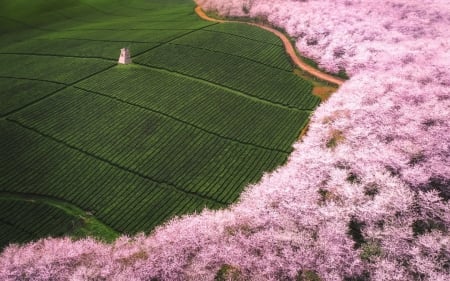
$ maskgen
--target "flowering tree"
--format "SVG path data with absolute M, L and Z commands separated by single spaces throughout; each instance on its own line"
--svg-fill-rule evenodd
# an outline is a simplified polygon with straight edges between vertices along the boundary
M 450 205 L 448 200 L 450 196 L 450 39 L 450 4 L 448 0 L 389 0 L 384 2 L 367 0 L 352 1 L 326 0 L 315 1 L 273 0 L 197 0 L 202 7 L 227 15 L 267 18 L 270 23 L 285 30 L 293 37 L 300 52 L 318 61 L 321 67 L 333 72 L 344 69 L 352 77 L 334 95 L 315 112 L 307 136 L 296 145 L 288 163 L 270 174 L 265 175 L 260 183 L 248 187 L 238 203 L 223 211 L 205 211 L 200 214 L 175 219 L 157 229 L 150 236 L 122 237 L 110 246 L 92 240 L 46 239 L 23 246 L 11 245 L 0 255 L 0 280 L 153 280 L 285 280 L 450 280 Z

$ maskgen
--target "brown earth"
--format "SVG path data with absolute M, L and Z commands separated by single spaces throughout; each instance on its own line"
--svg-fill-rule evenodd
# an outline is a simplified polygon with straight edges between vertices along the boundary
M 329 99 L 332 94 L 336 91 L 336 89 L 335 87 L 325 86 L 315 86 L 313 89 L 312 94 L 320 98 L 322 102 L 323 102 Z

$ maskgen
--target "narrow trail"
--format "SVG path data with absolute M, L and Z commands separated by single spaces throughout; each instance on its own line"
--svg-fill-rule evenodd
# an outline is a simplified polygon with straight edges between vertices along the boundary
M 224 20 L 212 18 L 205 13 L 200 6 L 195 7 L 195 11 L 199 17 L 205 20 L 213 22 L 222 23 L 233 22 L 246 24 L 259 27 L 270 32 L 274 34 L 281 39 L 284 45 L 286 52 L 297 67 L 311 75 L 312 75 L 322 80 L 341 86 L 345 81 L 323 72 L 309 65 L 304 62 L 298 57 L 296 52 L 294 48 L 289 39 L 286 35 L 279 31 L 270 27 L 265 26 L 261 24 L 251 23 L 243 21 L 231 20 Z

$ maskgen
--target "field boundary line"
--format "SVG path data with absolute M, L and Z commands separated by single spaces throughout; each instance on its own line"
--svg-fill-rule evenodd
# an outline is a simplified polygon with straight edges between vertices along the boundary
M 228 35 L 245 39 L 256 42 L 262 43 L 268 45 L 280 47 L 284 47 L 283 46 L 282 44 L 277 44 L 264 41 L 251 38 L 244 36 L 231 33 L 227 32 L 220 31 L 216 30 L 204 29 L 203 31 L 214 33 L 219 33 Z
M 260 24 L 247 22 L 243 21 L 233 20 L 227 20 L 215 19 L 210 17 L 204 12 L 200 6 L 195 7 L 195 11 L 199 17 L 207 21 L 219 23 L 240 23 L 258 27 L 268 31 L 272 33 L 281 39 L 284 45 L 286 53 L 288 54 L 294 64 L 302 70 L 320 79 L 339 86 L 343 84 L 345 81 L 323 72 L 307 64 L 300 59 L 297 55 L 295 50 L 290 41 L 288 37 L 281 32 L 273 28 Z
M 60 37 L 50 38 L 40 37 L 42 38 L 33 38 L 29 40 L 34 40 L 39 41 L 39 40 L 43 41 L 56 40 L 66 40 L 85 41 L 101 42 L 114 43 L 128 43 L 147 44 L 152 44 L 150 43 L 160 44 L 164 42 L 148 41 L 135 41 L 115 40 L 109 40 L 99 39 L 79 38 Z
M 46 57 L 44 56 L 51 57 L 70 58 L 89 59 L 94 59 L 110 61 L 112 62 L 112 61 L 116 62 L 118 60 L 114 59 L 106 58 L 102 57 L 86 56 L 66 55 L 51 54 L 45 53 L 28 53 L 22 52 L 24 53 L 6 52 L 0 52 L 0 55 L 8 55 L 27 56 L 41 56 Z
M 21 192 L 5 191 L 3 189 L 0 193 L 0 199 L 7 199 L 25 201 L 37 201 L 43 204 L 55 206 L 57 208 L 65 211 L 63 207 L 59 207 L 65 203 L 70 208 L 76 211 L 85 213 L 86 217 L 91 215 L 86 214 L 88 211 L 83 209 L 76 204 L 67 200 L 55 196 L 33 193 L 25 192 Z M 94 215 L 91 216 L 96 219 L 95 220 L 104 226 L 104 227 L 109 228 L 118 234 L 122 232 L 107 224 L 99 219 Z
M 170 28 L 153 28 L 155 29 L 149 28 L 125 28 L 119 29 L 121 28 L 116 29 L 112 28 L 85 28 L 87 29 L 82 28 L 80 29 L 67 29 L 61 30 L 65 32 L 67 31 L 71 32 L 72 31 L 149 31 L 153 30 L 160 31 L 166 31 L 170 30 L 181 31 L 195 31 L 200 29 L 196 28 L 198 29 L 194 29 Z M 211 24 L 207 26 L 211 26 L 215 24 Z
M 136 103 L 130 102 L 117 97 L 111 96 L 110 95 L 94 91 L 76 86 L 72 87 L 91 93 L 103 96 L 132 106 L 140 108 L 144 110 L 153 112 L 187 125 L 193 127 L 206 133 L 211 134 L 223 139 L 234 142 L 244 145 L 247 145 L 262 149 L 280 153 L 288 154 L 291 152 L 275 148 L 272 148 L 252 143 L 243 141 L 229 137 L 223 136 L 217 133 L 210 131 L 192 123 L 183 120 L 163 112 L 143 106 Z
M 314 109 L 309 109 L 299 108 L 284 104 L 265 99 L 230 87 L 198 77 L 190 75 L 180 72 L 162 67 L 149 65 L 133 61 L 133 64 L 146 68 L 157 70 L 186 78 L 197 81 L 199 81 L 205 84 L 216 87 L 246 98 L 254 100 L 274 106 L 279 107 L 286 110 L 301 111 L 307 111 L 311 112 Z
M 32 81 L 40 82 L 44 82 L 49 83 L 62 85 L 67 86 L 69 85 L 66 83 L 56 81 L 41 79 L 34 78 L 18 77 L 10 76 L 0 75 L 0 78 L 7 79 L 25 80 Z
M 112 13 L 114 12 L 107 11 L 100 9 L 93 5 L 89 4 L 84 1 L 80 1 L 80 4 L 84 5 L 93 10 L 101 14 L 109 16 L 118 17 L 122 17 L 133 18 L 133 16 L 127 15 L 123 15 Z
M 8 112 L 4 114 L 1 114 L 0 117 L 4 118 L 5 117 L 11 114 L 13 114 L 25 108 L 41 101 L 47 98 L 52 96 L 66 88 L 68 87 L 66 86 L 64 86 L 42 97 L 31 102 L 13 110 Z
M 37 81 L 53 83 L 60 84 L 64 85 L 64 86 L 57 90 L 45 96 L 31 102 L 14 110 L 9 112 L 6 114 L 0 116 L 2 118 L 6 117 L 17 112 L 42 101 L 48 98 L 53 96 L 69 87 L 74 85 L 82 81 L 92 77 L 98 74 L 108 70 L 116 66 L 116 63 L 85 77 L 71 83 L 54 82 L 37 79 L 21 78 L 11 78 L 14 79 L 35 80 Z
M 193 48 L 195 49 L 204 50 L 216 53 L 223 54 L 239 58 L 241 59 L 250 61 L 264 66 L 283 71 L 290 73 L 292 72 L 292 70 L 288 70 L 272 65 L 264 63 L 260 61 L 255 60 L 250 58 L 238 55 L 220 51 L 201 47 L 184 44 L 174 43 L 171 42 L 167 44 L 171 45 L 180 46 Z
M 143 54 L 159 47 L 164 44 L 166 43 L 164 42 L 158 42 L 156 45 L 146 49 L 140 52 L 136 53 L 133 55 L 132 56 L 133 58 L 139 56 Z
M 162 46 L 170 43 L 175 40 L 179 39 L 185 36 L 200 30 L 203 30 L 204 28 L 216 25 L 218 23 L 213 23 L 206 26 L 195 29 L 190 30 L 190 31 L 176 36 L 171 38 L 167 41 L 163 42 L 160 44 L 151 49 L 141 53 L 139 55 L 141 55 L 147 52 Z M 132 57 L 134 58 L 138 56 L 138 55 L 136 55 Z M 167 30 L 172 30 L 170 29 L 169 29 Z M 133 63 L 135 63 L 134 60 Z
M 129 168 L 113 162 L 112 161 L 80 148 L 70 144 L 63 140 L 61 140 L 50 135 L 42 132 L 35 128 L 26 125 L 17 120 L 9 118 L 6 118 L 6 120 L 38 134 L 43 137 L 47 138 L 53 141 L 91 157 L 115 167 L 122 170 L 132 174 L 148 180 L 158 184 L 166 186 L 174 190 L 185 194 L 199 199 L 208 201 L 225 206 L 226 203 L 197 193 L 188 191 L 178 187 L 171 183 L 167 182 L 159 181 L 152 178 L 139 172 Z

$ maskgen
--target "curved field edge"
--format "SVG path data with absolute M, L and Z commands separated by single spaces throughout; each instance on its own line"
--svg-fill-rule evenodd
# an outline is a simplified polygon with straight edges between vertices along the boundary
M 195 8 L 195 11 L 200 18 L 208 21 L 220 23 L 240 23 L 258 27 L 272 33 L 282 41 L 286 52 L 295 66 L 297 66 L 302 71 L 298 75 L 307 79 L 318 82 L 323 81 L 332 85 L 340 86 L 346 81 L 337 77 L 325 72 L 318 68 L 316 63 L 312 60 L 302 56 L 299 56 L 298 51 L 293 45 L 291 39 L 283 32 L 272 27 L 259 22 L 252 22 L 251 19 L 245 18 L 233 18 L 229 19 L 220 17 L 217 13 L 210 12 L 206 13 L 205 12 L 200 5 Z
M 220 17 L 217 13 L 211 12 L 205 12 L 199 4 L 195 8 L 196 14 L 201 18 L 207 21 L 221 23 L 235 23 L 246 24 L 257 27 L 272 33 L 280 39 L 290 60 L 299 69 L 294 69 L 294 73 L 303 79 L 310 81 L 313 85 L 312 94 L 320 98 L 322 102 L 327 101 L 333 93 L 337 91 L 339 86 L 346 82 L 341 78 L 350 78 L 346 75 L 337 77 L 318 68 L 318 64 L 310 59 L 300 55 L 297 49 L 293 46 L 293 42 L 284 32 L 267 25 L 267 22 L 260 22 L 262 21 L 252 22 L 252 18 L 241 18 L 231 19 Z M 298 140 L 301 140 L 306 134 L 308 130 L 310 121 L 303 127 L 303 128 L 299 135 Z
M 73 217 L 73 219 L 79 221 L 77 224 L 67 235 L 74 239 L 80 239 L 88 237 L 92 237 L 101 241 L 110 242 L 114 241 L 119 235 L 119 233 L 100 221 L 92 214 L 89 211 L 83 210 L 77 206 L 69 202 L 59 199 L 41 195 L 12 192 L 0 192 L 0 200 L 16 201 L 42 204 L 54 207 L 61 210 L 69 216 Z M 30 241 L 16 241 L 22 243 L 26 243 Z M 33 239 L 46 238 L 44 237 L 34 237 Z
M 337 91 L 339 86 L 345 82 L 345 80 L 341 78 L 349 79 L 347 75 L 337 77 L 330 73 L 318 68 L 318 64 L 310 59 L 300 55 L 297 49 L 293 45 L 293 41 L 282 31 L 270 26 L 267 21 L 260 21 L 252 22 L 252 19 L 243 17 L 233 18 L 220 17 L 217 13 L 209 12 L 205 12 L 199 4 L 195 9 L 196 14 L 201 18 L 207 21 L 221 23 L 235 23 L 246 24 L 257 27 L 272 33 L 281 40 L 285 49 L 286 53 L 289 57 L 291 62 L 298 68 L 294 69 L 294 73 L 303 79 L 310 81 L 313 85 L 312 94 L 320 98 L 322 102 L 328 100 L 333 93 Z M 299 136 L 299 140 L 306 134 L 308 126 L 307 124 L 303 129 Z
M 149 177 L 145 169 L 133 163 L 131 168 L 129 162 L 125 164 L 115 161 L 109 161 L 107 151 L 103 146 L 101 153 L 81 146 L 79 142 L 88 142 L 87 138 L 80 138 L 61 133 L 62 128 L 57 128 L 62 125 L 57 122 L 49 122 L 47 126 L 42 127 L 35 123 L 36 119 L 45 118 L 51 114 L 56 114 L 54 120 L 65 120 L 69 116 L 70 110 L 55 109 L 55 106 L 43 106 L 43 104 L 61 97 L 76 99 L 72 104 L 84 102 L 90 104 L 96 101 L 102 102 L 108 100 L 113 107 L 125 106 L 129 108 L 133 107 L 142 116 L 150 116 L 150 111 L 154 111 L 151 115 L 162 115 L 153 108 L 154 104 L 136 99 L 130 100 L 123 96 L 113 96 L 103 93 L 92 91 L 92 87 L 102 85 L 94 80 L 82 90 L 78 87 L 78 83 L 84 82 L 94 77 L 98 77 L 115 69 L 112 51 L 106 55 L 96 55 L 96 50 L 92 49 L 94 53 L 90 58 L 81 58 L 83 49 L 78 47 L 79 41 L 87 42 L 94 41 L 98 39 L 87 38 L 80 40 L 60 39 L 65 40 L 75 47 L 76 55 L 66 54 L 71 48 L 59 49 L 61 45 L 54 46 L 46 45 L 50 48 L 41 48 L 37 45 L 33 45 L 32 51 L 26 49 L 26 44 L 15 44 L 21 50 L 8 49 L 3 52 L 2 57 L 8 56 L 14 59 L 5 60 L 13 65 L 16 59 L 28 65 L 39 65 L 43 60 L 53 62 L 44 69 L 38 69 L 39 77 L 27 78 L 29 68 L 16 77 L 8 75 L 7 71 L 14 69 L 13 67 L 5 71 L 0 80 L 16 81 L 19 88 L 37 87 L 43 91 L 36 93 L 36 100 L 13 109 L 9 108 L 4 114 L 7 118 L 2 118 L 1 126 L 7 126 L 17 132 L 17 141 L 10 139 L 9 148 L 19 149 L 6 157 L 17 160 L 19 155 L 23 162 L 14 162 L 15 167 L 5 167 L 5 170 L 18 169 L 24 173 L 19 173 L 21 177 L 32 170 L 21 166 L 34 167 L 32 162 L 39 158 L 45 160 L 36 170 L 43 174 L 57 174 L 64 167 L 75 172 L 70 176 L 73 182 L 68 182 L 70 178 L 61 182 L 65 183 L 64 189 L 54 189 L 54 186 L 43 184 L 37 178 L 21 179 L 22 185 L 17 189 L 26 192 L 32 192 L 36 189 L 41 193 L 47 193 L 59 198 L 63 197 L 61 192 L 68 192 L 79 184 L 94 181 L 102 182 L 102 190 L 94 192 L 110 197 L 133 193 L 137 189 L 133 184 L 138 184 L 133 182 L 134 178 L 147 182 L 155 182 L 158 187 L 154 188 L 155 197 L 169 199 L 173 202 L 180 200 L 181 194 L 188 195 L 186 200 L 182 200 L 178 210 L 174 206 L 164 220 L 175 215 L 180 215 L 179 208 L 189 208 L 188 213 L 202 210 L 205 206 L 213 208 L 223 207 L 224 203 L 237 200 L 237 194 L 229 194 L 237 190 L 222 191 L 219 200 L 202 200 L 209 199 L 210 194 L 196 194 L 195 186 L 203 187 L 204 182 L 192 183 L 190 188 L 195 190 L 181 190 L 180 185 L 174 186 L 171 182 L 161 181 L 153 181 L 153 177 Z M 274 151 L 260 152 L 268 149 L 264 146 L 255 146 L 239 138 L 224 137 L 220 134 L 212 131 L 202 130 L 209 135 L 215 135 L 215 139 L 220 139 L 220 146 L 216 145 L 214 152 L 225 150 L 231 151 L 236 158 L 249 158 L 252 162 L 265 161 L 266 170 L 272 170 L 280 164 L 285 163 L 291 146 L 281 136 L 276 136 L 280 145 L 286 147 Z M 108 169 L 114 170 L 126 175 L 125 183 L 119 182 L 127 191 L 120 194 L 116 191 L 108 193 L 105 187 L 112 181 Z M 83 118 L 93 113 L 97 114 L 100 108 L 111 112 L 110 108 L 92 106 L 92 108 L 81 112 L 82 118 L 75 113 L 68 118 L 73 121 L 70 126 L 87 122 Z M 70 198 L 75 204 L 89 210 L 93 209 L 91 199 L 72 191 Z M 314 98 L 301 115 L 285 119 L 299 120 L 298 124 L 305 125 L 311 111 L 318 103 L 318 99 Z M 123 215 L 120 211 L 122 229 L 135 229 L 138 219 Z M 97 68 L 85 72 L 89 75 L 80 79 L 71 71 L 81 65 L 87 68 L 89 63 L 95 64 Z M 140 200 L 132 207 L 137 210 L 146 203 L 143 197 L 134 195 L 125 197 L 123 202 L 130 204 L 135 200 Z M 95 164 L 89 165 L 64 165 L 64 156 L 73 159 L 85 159 Z M 156 208 L 157 212 L 147 209 L 139 215 L 140 222 L 164 209 L 162 204 L 158 203 Z M 45 148 L 54 148 L 46 156 L 45 151 L 41 151 L 36 147 L 25 144 L 32 139 L 37 140 Z M 6 190 L 14 190 L 13 186 L 18 184 L 16 179 L 8 177 L 3 183 Z M 259 135 L 261 142 L 271 143 L 275 138 L 271 132 Z M 233 161 L 238 173 L 245 173 L 248 167 L 238 168 L 239 161 Z M 99 218 L 117 229 L 117 226 L 106 220 L 106 215 L 95 212 L 96 216 L 104 215 Z M 145 131 L 152 130 L 142 121 L 137 128 Z M 251 182 L 255 182 L 263 174 L 259 172 L 251 175 Z M 185 123 L 194 128 L 187 122 L 178 122 L 178 117 L 167 114 L 163 118 L 171 118 L 179 123 Z M 129 69 L 144 68 L 140 66 L 116 67 L 122 71 Z M 143 53 L 158 46 L 152 43 L 150 47 L 142 49 L 137 55 Z M 170 167 L 167 163 L 163 161 L 164 167 L 160 168 L 158 172 L 162 173 Z M 289 138 L 295 141 L 301 129 L 294 132 Z M 243 93 L 223 87 L 231 94 L 237 93 L 244 98 Z M 229 174 L 219 174 L 217 180 L 229 178 Z M 105 202 L 99 202 L 106 211 L 111 210 Z M 210 165 L 209 169 L 224 169 L 219 165 Z M 146 222 L 145 226 L 152 230 L 156 225 Z M 40 41 L 45 42 L 47 35 L 40 38 L 36 38 L 35 42 Z M 251 152 L 243 151 L 242 146 L 251 147 Z M 151 191 L 141 189 L 137 191 L 142 195 Z M 228 147 L 223 144 L 225 142 L 233 143 L 233 147 Z M 22 63 L 15 63 L 16 70 L 21 68 Z M 121 151 L 123 158 L 127 158 L 127 151 Z M 94 172 L 87 175 L 83 172 L 90 169 Z M 120 204 L 121 200 L 114 198 L 114 204 Z M 59 54 L 50 54 L 52 50 L 59 50 Z M 251 118 L 247 118 L 245 124 L 251 124 Z M 118 149 L 108 143 L 109 149 Z M 61 69 L 60 64 L 67 65 L 67 68 Z M 281 126 L 287 126 L 286 122 L 280 122 Z M 228 179 L 225 184 L 229 185 L 232 180 Z M 161 189 L 166 189 L 166 193 L 162 195 Z M 81 29 L 80 34 L 89 33 Z M 205 171 L 194 171 L 200 175 Z M 52 72 L 51 75 L 46 75 L 47 70 Z M 258 99 L 246 98 L 252 101 L 258 101 Z M 105 124 L 111 124 L 110 120 L 106 120 Z M 96 120 L 99 118 L 91 118 L 87 121 Z M 79 61 L 74 67 L 71 63 Z M 145 121 L 156 119 L 148 117 Z M 184 139 L 177 136 L 176 140 Z M 108 219 L 112 218 L 109 211 Z M 98 130 L 93 130 L 93 136 Z M 80 179 L 73 180 L 78 175 Z M 133 175 L 133 180 L 127 179 Z M 215 190 L 208 190 L 211 194 Z M 142 138 L 136 140 L 137 144 Z M 288 111 L 300 111 L 290 109 Z M 274 116 L 279 115 L 275 111 Z M 39 154 L 43 157 L 35 157 Z M 222 108 L 225 103 L 221 102 Z M 14 147 L 19 144 L 20 148 Z M 293 80 L 297 78 L 293 75 Z M 194 205 L 191 201 L 196 201 Z M 53 37 L 49 34 L 48 38 Z M 171 75 L 180 76 L 178 74 Z

